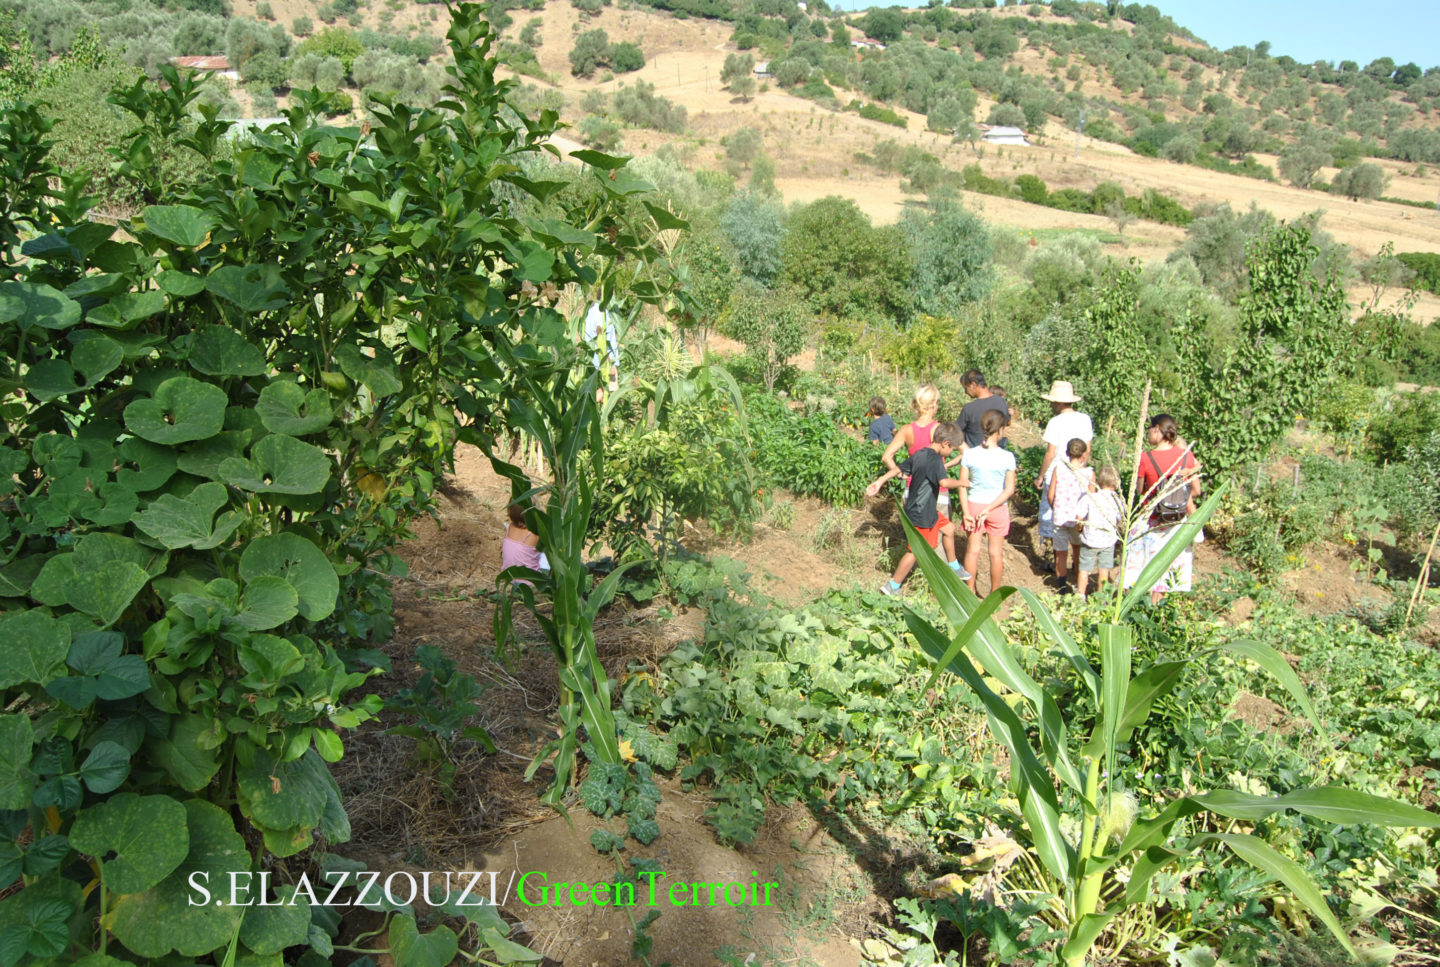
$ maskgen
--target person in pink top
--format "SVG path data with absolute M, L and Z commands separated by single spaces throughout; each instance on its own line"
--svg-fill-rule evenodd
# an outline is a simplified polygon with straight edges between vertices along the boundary
M 523 567 L 542 572 L 549 570 L 545 556 L 538 547 L 539 536 L 526 527 L 523 509 L 520 505 L 512 503 L 507 509 L 509 520 L 506 533 L 501 545 L 501 567 L 502 571 L 511 567 Z M 516 578 L 511 583 L 522 583 L 533 586 L 531 581 Z
M 883 454 L 882 459 L 887 469 L 899 473 L 896 457 L 901 446 L 905 447 L 910 458 L 932 444 L 933 432 L 938 425 L 936 417 L 940 398 L 938 389 L 932 384 L 924 384 L 916 390 L 912 403 L 915 414 L 915 420 L 898 429 Z M 949 513 L 949 490 L 941 489 L 938 504 L 941 513 Z M 908 488 L 909 480 L 906 476 L 905 481 Z

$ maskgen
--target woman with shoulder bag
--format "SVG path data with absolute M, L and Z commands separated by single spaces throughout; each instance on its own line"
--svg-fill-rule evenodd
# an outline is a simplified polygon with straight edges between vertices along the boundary
M 1140 507 L 1149 509 L 1149 515 L 1136 522 L 1127 539 L 1124 587 L 1132 587 L 1147 564 L 1162 551 L 1194 509 L 1201 490 L 1199 467 L 1188 445 L 1180 438 L 1175 420 L 1166 413 L 1151 418 L 1147 438 L 1150 448 L 1142 453 L 1134 489 Z M 1192 589 L 1193 551 L 1187 546 L 1175 559 L 1165 573 L 1150 589 L 1152 603 L 1158 604 L 1166 592 L 1188 592 Z M 1203 540 L 1203 532 L 1194 539 Z

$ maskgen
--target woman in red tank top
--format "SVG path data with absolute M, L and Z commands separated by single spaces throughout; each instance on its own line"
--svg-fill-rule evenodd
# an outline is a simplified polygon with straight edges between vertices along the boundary
M 933 384 L 924 384 L 916 390 L 912 403 L 916 417 L 914 421 L 900 428 L 883 454 L 882 459 L 887 469 L 899 473 L 895 457 L 902 445 L 906 447 L 908 455 L 912 455 L 931 444 L 933 430 L 937 424 L 936 416 L 939 402 L 939 391 Z

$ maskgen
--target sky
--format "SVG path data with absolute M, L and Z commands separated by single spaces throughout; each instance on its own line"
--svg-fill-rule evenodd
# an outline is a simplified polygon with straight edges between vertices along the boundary
M 1433 0 L 1233 0 L 1138 0 L 1153 5 L 1212 46 L 1222 50 L 1237 46 L 1253 46 L 1263 40 L 1271 42 L 1271 56 L 1288 55 L 1301 62 L 1355 60 L 1361 67 L 1382 56 L 1392 57 L 1398 65 L 1413 61 L 1423 68 L 1440 65 L 1440 52 L 1434 41 L 1440 22 L 1440 4 Z M 906 6 L 923 6 L 922 0 L 828 0 L 833 8 L 852 10 L 898 2 Z
M 1288 55 L 1301 62 L 1355 60 L 1361 67 L 1382 56 L 1392 57 L 1398 65 L 1413 61 L 1423 68 L 1440 64 L 1440 53 L 1435 44 L 1436 27 L 1440 27 L 1440 5 L 1433 0 L 1388 0 L 1365 2 L 1328 0 L 1145 0 L 1215 48 L 1223 50 L 1236 46 L 1252 46 L 1263 40 L 1271 42 L 1271 56 Z

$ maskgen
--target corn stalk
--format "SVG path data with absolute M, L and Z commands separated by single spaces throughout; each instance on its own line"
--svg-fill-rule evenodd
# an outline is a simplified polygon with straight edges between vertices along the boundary
M 996 589 L 982 601 L 964 585 L 905 520 L 910 545 L 955 634 L 947 635 L 912 610 L 905 617 L 919 644 L 935 662 L 933 681 L 946 669 L 962 678 L 984 703 L 991 735 L 1010 753 L 1012 786 L 1032 846 L 1042 865 L 1063 889 L 1066 937 L 1061 953 L 1066 967 L 1083 967 L 1106 928 L 1129 907 L 1150 902 L 1150 882 L 1161 869 L 1211 845 L 1222 845 L 1280 883 L 1354 955 L 1354 947 L 1306 871 L 1257 836 L 1229 832 L 1187 836 L 1176 830 L 1184 821 L 1204 813 L 1251 823 L 1288 809 L 1327 823 L 1377 823 L 1389 826 L 1440 827 L 1440 816 L 1412 805 L 1338 787 L 1305 788 L 1280 796 L 1258 796 L 1227 790 L 1184 796 L 1136 820 L 1134 797 L 1117 766 L 1116 752 L 1147 719 L 1154 704 L 1174 689 L 1191 661 L 1204 662 L 1222 650 L 1254 662 L 1280 682 L 1321 734 L 1325 733 L 1298 677 L 1278 651 L 1254 640 L 1227 641 L 1187 659 L 1156 661 L 1135 673 L 1132 629 L 1123 619 L 1163 574 L 1216 508 L 1226 488 L 1221 486 L 1145 567 L 1131 591 L 1118 599 L 1113 617 L 1097 629 L 1098 669 L 1035 593 L 1011 587 Z M 1025 672 L 992 617 L 1000 602 L 1017 593 L 1091 695 L 1099 714 L 1084 722 Z M 1078 814 L 1078 843 L 1063 833 L 1062 814 Z M 1021 696 L 1024 703 L 1013 708 L 989 683 L 990 679 Z M 1072 737 L 1087 727 L 1090 735 L 1075 755 Z M 1038 735 L 1038 749 L 1030 738 L 1032 727 Z

